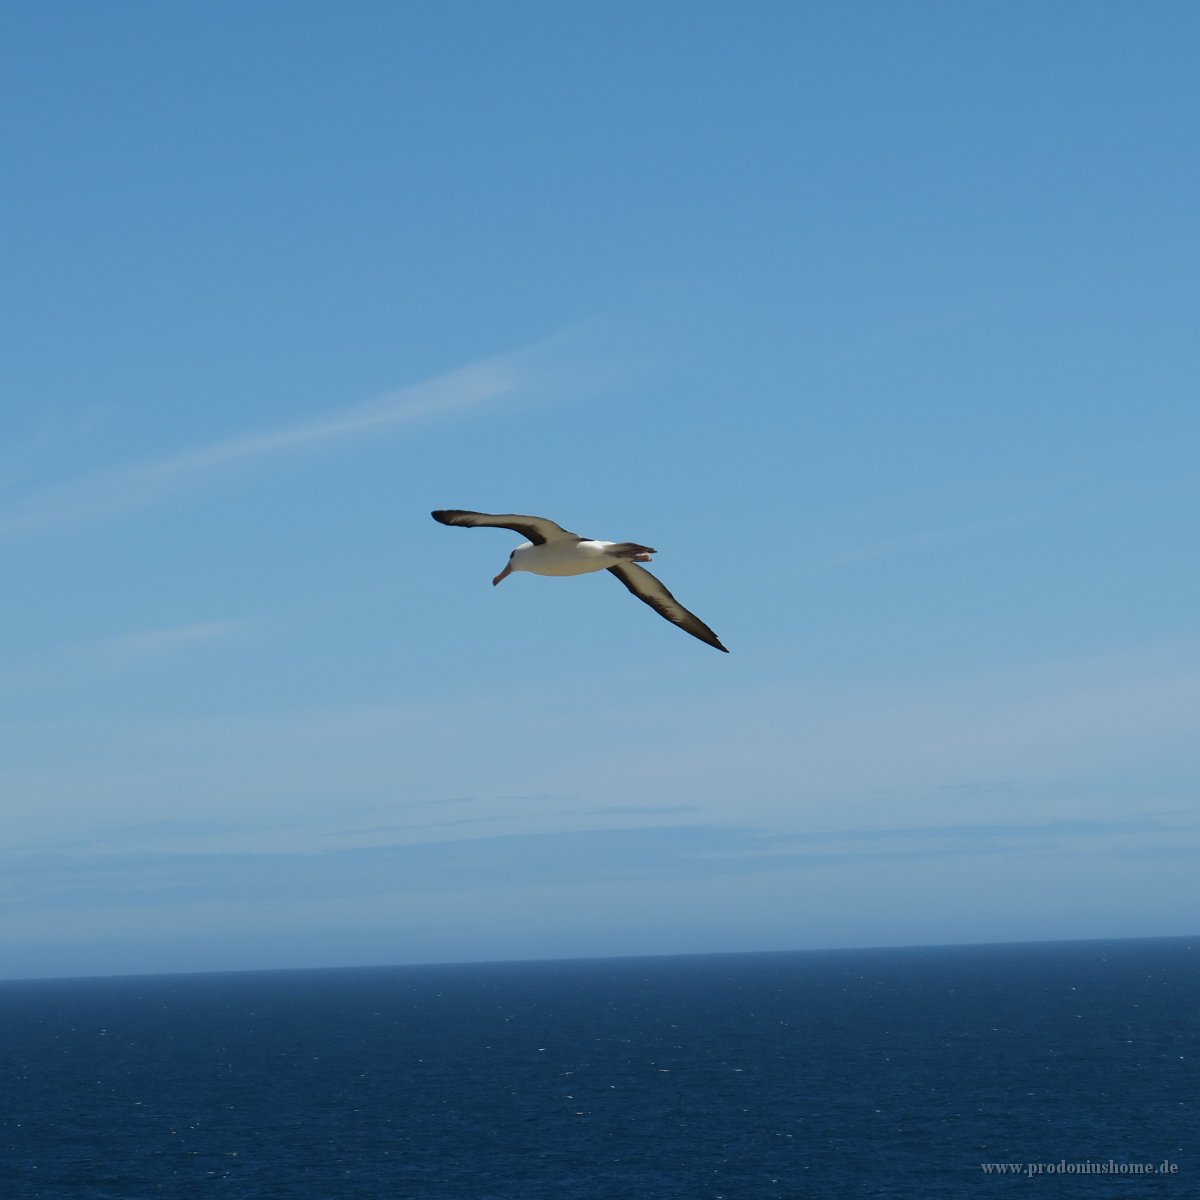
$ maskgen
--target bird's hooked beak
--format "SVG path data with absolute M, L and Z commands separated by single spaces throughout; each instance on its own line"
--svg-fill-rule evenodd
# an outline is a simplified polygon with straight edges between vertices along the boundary
M 509 575 L 512 571 L 512 566 L 509 562 L 500 573 L 493 578 L 492 582 L 493 586 L 497 585 Z

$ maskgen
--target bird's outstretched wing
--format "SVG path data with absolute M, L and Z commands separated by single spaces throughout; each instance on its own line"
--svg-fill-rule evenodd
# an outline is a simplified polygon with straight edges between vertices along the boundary
M 653 608 L 666 619 L 705 643 L 723 652 L 729 653 L 714 632 L 702 621 L 678 602 L 664 585 L 652 574 L 640 566 L 629 564 L 622 564 L 608 568 L 632 594 Z
M 437 521 L 445 525 L 469 527 L 496 527 L 509 529 L 520 534 L 536 546 L 560 539 L 583 540 L 577 535 L 564 529 L 553 521 L 537 516 L 513 514 L 489 514 L 465 510 L 435 510 L 430 515 Z

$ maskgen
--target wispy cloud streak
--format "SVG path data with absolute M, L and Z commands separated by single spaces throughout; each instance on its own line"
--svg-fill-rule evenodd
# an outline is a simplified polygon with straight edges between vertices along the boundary
M 0 688 L 44 691 L 59 688 L 65 675 L 77 680 L 82 676 L 108 675 L 158 661 L 190 648 L 222 642 L 248 629 L 252 623 L 245 619 L 215 619 L 173 626 L 130 631 L 82 642 L 69 642 L 15 662 L 0 671 Z
M 59 527 L 86 523 L 150 505 L 162 497 L 195 486 L 226 471 L 321 447 L 368 433 L 385 431 L 494 401 L 526 389 L 538 375 L 537 355 L 563 339 L 559 337 L 531 348 L 482 360 L 373 399 L 331 409 L 311 420 L 271 430 L 258 431 L 221 440 L 184 452 L 74 479 L 33 492 L 0 515 L 0 538 L 10 539 Z
M 98 640 L 82 650 L 84 656 L 106 663 L 117 664 L 156 656 L 184 647 L 225 637 L 245 627 L 246 622 L 239 620 L 211 620 L 170 627 L 129 632 Z
M 889 538 L 849 545 L 828 555 L 827 565 L 844 566 L 881 559 L 898 558 L 939 550 L 945 547 L 980 542 L 1017 530 L 1059 522 L 1068 522 L 1097 516 L 1122 509 L 1193 493 L 1197 489 L 1195 479 L 1191 475 L 1165 480 L 1139 488 L 1113 492 L 1110 485 L 1104 483 L 1104 494 L 1095 494 L 1068 502 L 1048 503 L 999 516 L 915 530 Z

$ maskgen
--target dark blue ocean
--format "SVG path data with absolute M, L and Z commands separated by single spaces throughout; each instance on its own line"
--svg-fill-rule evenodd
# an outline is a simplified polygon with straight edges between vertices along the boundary
M 618 1200 L 827 1197 L 1200 1197 L 1200 939 L 1182 939 L 139 977 L 0 983 L 0 1195 L 7 1200 L 141 1200 L 147 1196 L 333 1200 Z

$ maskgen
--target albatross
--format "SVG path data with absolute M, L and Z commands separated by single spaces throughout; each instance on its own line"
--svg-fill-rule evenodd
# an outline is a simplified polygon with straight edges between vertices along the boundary
M 464 510 L 435 510 L 431 514 L 436 521 L 449 526 L 506 528 L 528 539 L 513 550 L 505 567 L 492 581 L 494 587 L 515 571 L 526 571 L 545 576 L 569 576 L 605 570 L 616 576 L 631 593 L 681 629 L 718 650 L 729 653 L 712 629 L 678 602 L 657 578 L 638 564 L 652 561 L 655 549 L 636 543 L 595 540 L 584 538 L 545 518 L 518 514 L 490 514 Z

